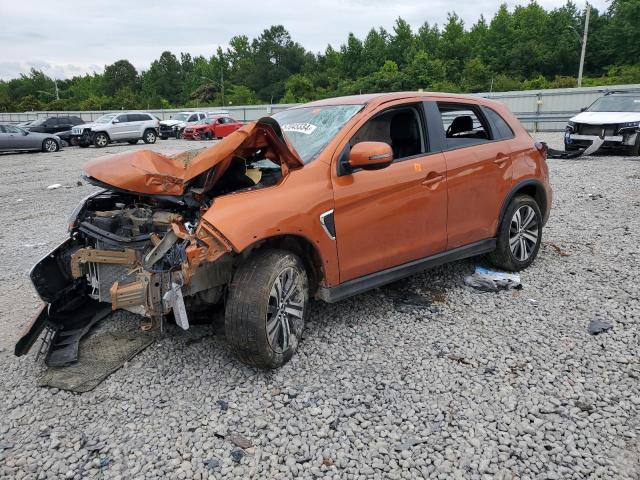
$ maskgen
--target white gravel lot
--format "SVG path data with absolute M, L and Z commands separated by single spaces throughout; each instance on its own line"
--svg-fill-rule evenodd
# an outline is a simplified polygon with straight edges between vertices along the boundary
M 640 479 L 640 282 L 640 159 L 616 156 L 549 161 L 555 198 L 538 260 L 522 274 L 523 289 L 481 294 L 462 284 L 478 260 L 461 261 L 334 305 L 313 302 L 300 352 L 282 370 L 266 372 L 244 367 L 226 352 L 222 330 L 214 325 L 195 325 L 187 333 L 174 328 L 90 393 L 80 395 L 35 386 L 44 364 L 34 362 L 35 352 L 21 359 L 13 357 L 13 343 L 38 306 L 38 299 L 26 276 L 33 263 L 65 238 L 67 214 L 94 187 L 78 184 L 82 163 L 90 157 L 146 146 L 111 146 L 103 150 L 68 148 L 56 154 L 0 155 L 1 240 L 3 265 L 0 297 L 0 478 L 323 478 Z M 596 317 L 612 324 L 614 329 L 596 336 L 588 335 L 587 326 Z M 136 317 L 120 312 L 112 317 L 117 328 L 136 329 Z M 404 305 L 407 294 L 420 294 L 432 304 L 425 307 Z M 241 450 L 233 444 L 232 435 L 248 438 L 253 446 Z M 561 149 L 559 133 L 538 136 Z M 182 146 L 184 141 L 158 141 L 154 149 Z M 57 182 L 64 186 L 53 191 L 45 188 Z

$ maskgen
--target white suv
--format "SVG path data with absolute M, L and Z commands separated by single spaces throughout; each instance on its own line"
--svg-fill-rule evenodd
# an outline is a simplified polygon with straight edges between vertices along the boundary
M 158 135 L 159 119 L 149 113 L 139 112 L 127 112 L 125 113 L 112 113 L 101 116 L 92 123 L 73 126 L 71 138 L 81 147 L 87 147 L 93 144 L 98 148 L 104 147 L 113 142 L 127 142 L 134 145 L 141 139 L 148 144 L 155 143 Z
M 170 119 L 161 121 L 159 127 L 159 135 L 161 139 L 165 140 L 170 137 L 181 138 L 182 130 L 189 124 L 197 122 L 207 117 L 207 115 L 203 112 L 181 112 L 171 115 Z

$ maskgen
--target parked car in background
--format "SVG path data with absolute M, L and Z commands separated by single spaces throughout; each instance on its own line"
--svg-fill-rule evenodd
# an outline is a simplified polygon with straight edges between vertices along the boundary
M 243 124 L 227 116 L 216 116 L 201 120 L 193 124 L 186 126 L 183 132 L 183 138 L 188 139 L 202 139 L 223 138 L 237 130 L 243 126 Z
M 8 124 L 0 124 L 0 151 L 32 151 L 55 152 L 59 150 L 62 146 L 61 139 L 57 136 L 53 134 L 47 133 L 32 132 L 17 126 Z
M 564 140 L 566 150 L 575 150 L 588 147 L 597 139 L 602 139 L 603 143 L 600 148 L 611 149 L 611 148 L 624 149 L 629 154 L 635 156 L 640 155 L 640 93 L 610 92 L 599 98 L 581 113 L 571 118 L 566 126 Z
M 185 127 L 182 134 L 183 139 L 191 140 L 198 139 L 196 140 L 214 139 L 214 131 L 213 127 L 215 123 L 216 119 L 214 118 L 205 118 Z
M 148 144 L 154 144 L 158 135 L 159 120 L 151 114 L 143 112 L 127 112 L 125 113 L 112 113 L 101 116 L 92 123 L 73 126 L 71 139 L 81 147 L 87 147 L 92 144 L 99 149 L 113 142 L 127 142 L 134 145 L 141 139 Z
M 27 128 L 29 131 L 43 133 L 54 133 L 66 131 L 70 131 L 73 126 L 85 123 L 79 116 L 71 115 L 64 116 L 56 116 L 39 118 L 33 121 Z
M 244 363 L 265 368 L 280 367 L 292 357 L 301 340 L 310 297 L 331 303 L 445 263 L 483 254 L 497 267 L 513 272 L 528 267 L 537 256 L 552 202 L 545 145 L 535 141 L 504 104 L 475 96 L 406 92 L 332 98 L 297 106 L 251 123 L 206 150 L 165 155 L 145 149 L 89 160 L 84 166 L 85 180 L 102 188 L 78 206 L 69 221 L 69 237 L 31 270 L 31 280 L 45 305 L 16 345 L 15 355 L 25 355 L 46 326 L 53 332 L 47 357 L 63 364 L 76 360 L 78 349 L 73 347 L 98 313 L 122 308 L 146 316 L 145 327 L 160 329 L 169 318 L 188 330 L 190 312 L 220 306 L 225 312 L 225 334 L 231 351 Z
M 215 121 L 212 128 L 213 132 L 215 138 L 223 138 L 241 128 L 244 124 L 228 116 L 222 116 L 218 117 L 213 117 Z
M 170 137 L 177 138 L 181 138 L 184 128 L 189 124 L 197 122 L 207 117 L 207 115 L 203 112 L 178 112 L 180 113 L 173 114 L 169 120 L 160 121 L 159 130 L 159 135 L 161 139 L 165 140 Z

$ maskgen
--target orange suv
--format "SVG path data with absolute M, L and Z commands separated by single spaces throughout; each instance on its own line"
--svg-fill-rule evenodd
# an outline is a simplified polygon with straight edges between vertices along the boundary
M 225 311 L 225 332 L 231 349 L 245 364 L 274 368 L 289 360 L 299 345 L 309 298 L 334 302 L 444 263 L 486 253 L 496 267 L 513 271 L 527 267 L 537 255 L 551 203 L 545 145 L 535 142 L 504 105 L 473 96 L 411 92 L 334 98 L 301 105 L 251 123 L 208 149 L 165 155 L 151 151 L 131 151 L 91 160 L 85 164 L 85 179 L 102 188 L 85 199 L 71 215 L 68 239 L 31 269 L 31 280 L 45 304 L 15 348 L 16 355 L 24 355 L 44 330 L 48 345 L 47 364 L 62 365 L 76 361 L 79 338 L 112 310 L 125 309 L 143 316 L 142 329 L 162 328 L 167 319 L 188 330 L 192 313 L 221 305 Z

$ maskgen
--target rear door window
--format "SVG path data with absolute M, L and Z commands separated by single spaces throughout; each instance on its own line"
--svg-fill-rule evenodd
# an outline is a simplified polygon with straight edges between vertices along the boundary
M 468 104 L 456 103 L 438 103 L 442 123 L 445 133 L 445 149 L 451 149 L 462 148 L 468 146 L 488 142 L 492 140 L 491 131 L 486 120 L 477 106 Z

